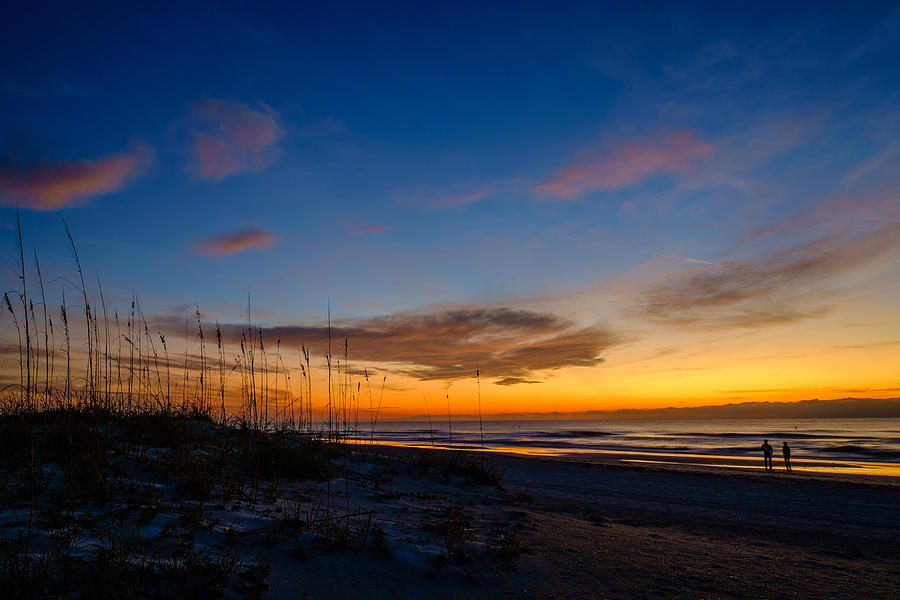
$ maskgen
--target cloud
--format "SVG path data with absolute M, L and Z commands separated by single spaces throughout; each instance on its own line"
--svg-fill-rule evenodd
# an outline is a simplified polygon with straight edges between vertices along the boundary
M 900 222 L 900 190 L 890 189 L 859 195 L 847 195 L 817 203 L 811 207 L 799 212 L 786 221 L 756 230 L 745 236 L 744 241 L 751 241 L 765 236 L 782 233 L 792 233 L 808 227 L 836 227 L 844 230 L 852 226 L 869 228 L 889 222 Z
M 7 206 L 14 206 L 41 211 L 52 211 L 83 204 L 93 197 L 117 191 L 144 173 L 153 161 L 153 153 L 149 146 L 138 143 L 130 150 L 96 159 L 67 162 L 43 163 L 24 167 L 0 161 L 0 203 Z
M 536 192 L 560 198 L 569 198 L 594 190 L 619 188 L 634 184 L 654 174 L 668 174 L 686 171 L 699 161 L 711 155 L 714 145 L 698 140 L 690 131 L 681 131 L 650 140 L 633 140 L 621 143 L 607 150 L 581 154 L 572 164 L 557 171 L 554 178 L 534 188 Z
M 860 179 L 863 179 L 875 172 L 879 171 L 886 163 L 890 163 L 900 152 L 900 142 L 894 142 L 877 155 L 855 166 L 846 173 L 842 179 L 841 185 L 844 186 L 850 185 Z
M 476 369 L 480 369 L 482 376 L 490 378 L 527 378 L 536 372 L 574 366 L 593 366 L 602 362 L 601 353 L 620 340 L 602 327 L 576 327 L 574 323 L 553 314 L 507 308 L 470 307 L 425 314 L 402 313 L 354 321 L 332 327 L 331 336 L 337 349 L 345 338 L 349 341 L 350 361 L 393 365 L 393 370 L 421 380 L 450 380 L 473 377 Z M 270 344 L 279 339 L 283 347 L 306 345 L 315 354 L 324 354 L 327 348 L 328 328 L 324 326 L 279 325 L 262 328 L 264 338 Z M 222 324 L 223 335 L 231 343 L 238 341 L 245 326 L 240 324 Z M 175 334 L 184 326 L 179 317 L 161 317 L 153 320 L 155 325 L 163 325 Z
M 784 248 L 741 260 L 733 260 L 681 270 L 664 282 L 650 287 L 637 295 L 638 312 L 643 316 L 660 322 L 697 324 L 717 327 L 755 327 L 792 322 L 825 314 L 830 309 L 823 301 L 841 277 L 860 275 L 886 257 L 895 256 L 900 243 L 900 225 L 893 224 L 863 233 L 835 233 L 798 246 Z
M 255 248 L 264 249 L 274 244 L 278 240 L 272 233 L 256 228 L 248 228 L 232 233 L 215 236 L 199 241 L 194 248 L 196 252 L 208 256 L 215 257 L 232 254 Z
M 495 385 L 505 386 L 509 386 L 521 384 L 538 384 L 543 382 L 536 380 L 530 380 L 522 378 L 516 377 L 507 377 L 494 382 Z
M 473 191 L 458 194 L 440 195 L 430 197 L 425 200 L 426 204 L 433 208 L 450 208 L 463 206 L 477 202 L 496 193 L 496 189 L 488 185 L 484 185 Z
M 362 226 L 357 228 L 353 231 L 353 235 L 356 236 L 371 233 L 382 233 L 386 231 L 385 227 L 378 225 L 371 225 L 369 226 Z
M 278 113 L 263 103 L 256 109 L 234 101 L 215 99 L 203 99 L 195 102 L 192 109 L 192 115 L 196 121 L 192 150 L 194 158 L 187 170 L 201 178 L 219 181 L 235 174 L 260 171 L 277 161 L 280 156 L 279 141 L 283 136 Z
M 502 193 L 517 192 L 523 191 L 531 186 L 526 179 L 519 177 L 489 181 L 474 188 L 454 193 L 418 193 L 401 199 L 402 203 L 420 208 L 441 209 L 458 208 L 479 202 L 485 199 Z

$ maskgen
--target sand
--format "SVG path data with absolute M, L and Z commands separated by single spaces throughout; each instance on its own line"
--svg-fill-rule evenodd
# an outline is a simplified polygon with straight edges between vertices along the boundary
M 262 435 L 216 428 L 208 422 L 186 420 L 157 429 L 145 424 L 147 434 L 126 451 L 120 431 L 113 427 L 101 489 L 89 468 L 74 469 L 71 506 L 67 498 L 67 466 L 50 450 L 40 465 L 40 486 L 32 500 L 25 451 L 0 461 L 0 581 L 6 576 L 11 597 L 44 597 L 44 590 L 63 597 L 136 597 L 253 598 L 489 599 L 518 598 L 900 598 L 900 477 L 775 470 L 708 467 L 704 459 L 638 463 L 634 454 L 585 454 L 556 458 L 356 444 L 311 444 L 292 433 Z M 27 578 L 15 575 L 20 564 L 28 564 Z
M 633 465 L 613 456 L 567 460 L 499 455 L 487 456 L 488 465 L 502 472 L 501 488 L 454 477 L 439 479 L 409 468 L 416 450 L 384 447 L 381 461 L 386 473 L 370 497 L 362 488 L 351 491 L 351 501 L 361 508 L 377 504 L 379 517 L 385 524 L 385 549 L 317 549 L 294 559 L 282 544 L 261 552 L 261 558 L 272 567 L 266 598 L 873 598 L 900 598 L 900 482 L 898 478 L 752 472 L 685 465 Z M 457 507 L 471 530 L 471 551 L 455 557 L 442 545 L 427 521 L 450 507 Z M 513 550 L 483 541 L 488 528 L 514 539 Z

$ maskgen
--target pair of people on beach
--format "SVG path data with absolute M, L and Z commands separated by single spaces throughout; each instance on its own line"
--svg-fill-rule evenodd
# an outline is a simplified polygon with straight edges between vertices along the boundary
M 765 471 L 772 471 L 773 469 L 772 461 L 773 449 L 766 438 L 761 446 L 764 456 Z M 791 467 L 790 461 L 791 449 L 787 442 L 783 442 L 782 451 L 784 459 L 786 471 L 791 472 Z

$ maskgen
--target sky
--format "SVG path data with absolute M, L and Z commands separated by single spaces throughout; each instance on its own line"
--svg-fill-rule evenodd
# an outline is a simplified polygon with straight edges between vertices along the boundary
M 309 346 L 317 383 L 323 382 L 328 314 L 334 340 L 347 339 L 352 376 L 382 379 L 386 416 L 418 415 L 450 396 L 454 412 L 472 412 L 479 391 L 487 415 L 900 395 L 900 68 L 900 9 L 893 3 L 452 3 L 444 5 L 186 2 L 147 7 L 32 3 L 6 7 L 0 29 L 0 225 L 8 256 L 1 282 L 5 290 L 17 290 L 14 241 L 17 210 L 28 255 L 35 250 L 53 303 L 79 294 L 64 221 L 74 237 L 92 296 L 125 313 L 135 293 L 151 329 L 197 352 L 198 342 L 183 326 L 198 308 L 206 324 L 221 322 L 228 344 L 236 344 L 248 315 L 268 340 L 279 340 L 286 364 L 299 369 L 299 345 Z M 2 368 L 17 369 L 17 355 L 7 348 Z M 5 311 L 5 340 L 16 339 Z

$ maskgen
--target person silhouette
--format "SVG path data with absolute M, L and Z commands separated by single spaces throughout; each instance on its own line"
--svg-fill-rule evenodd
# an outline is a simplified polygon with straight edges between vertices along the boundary
M 791 449 L 787 442 L 783 442 L 782 451 L 784 459 L 786 470 L 788 472 L 792 472 L 790 460 L 791 453 Z
M 773 447 L 769 444 L 766 438 L 761 446 L 764 456 L 765 471 L 773 471 L 772 463 Z

